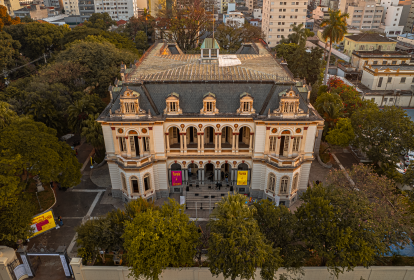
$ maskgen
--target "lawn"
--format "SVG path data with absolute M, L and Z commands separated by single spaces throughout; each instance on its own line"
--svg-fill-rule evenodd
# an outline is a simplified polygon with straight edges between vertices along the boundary
M 40 213 L 46 210 L 52 206 L 55 202 L 55 198 L 53 192 L 54 191 L 50 188 L 49 183 L 45 184 L 43 184 L 43 186 L 45 190 L 41 192 L 37 193 L 38 199 L 37 199 L 36 195 L 37 189 L 35 181 L 32 179 L 30 179 L 28 189 L 27 187 L 26 192 L 30 193 L 33 204 L 36 205 L 36 214 Z M 40 203 L 40 208 L 39 205 L 39 201 Z

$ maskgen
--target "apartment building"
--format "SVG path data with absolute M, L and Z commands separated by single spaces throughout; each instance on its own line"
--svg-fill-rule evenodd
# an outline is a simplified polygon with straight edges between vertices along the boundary
M 411 5 L 409 13 L 407 19 L 407 23 L 406 21 L 405 27 L 403 31 L 405 33 L 412 33 L 414 30 L 414 0 L 412 2 L 411 0 Z
M 296 24 L 301 24 L 305 25 L 306 20 L 307 8 L 308 1 L 295 2 L 263 1 L 262 30 L 265 36 L 266 41 L 270 47 L 275 47 L 280 41 L 283 37 L 282 36 L 286 37 L 292 32 L 291 25 Z
M 313 15 L 313 19 L 316 20 L 321 20 L 328 19 L 329 17 L 329 8 L 326 6 L 317 6 L 315 10 L 314 9 L 312 13 Z
M 64 0 L 63 2 L 64 6 L 65 14 L 70 15 L 79 15 L 79 1 L 77 0 Z
M 379 5 L 374 1 L 360 1 L 357 5 L 353 6 L 348 6 L 349 19 L 348 17 L 347 22 L 350 28 L 361 29 L 372 29 L 379 28 L 381 24 L 384 11 L 384 7 Z
M 7 9 L 8 13 L 10 16 L 14 16 L 14 10 L 17 10 L 21 8 L 19 1 L 20 0 L 0 0 L 0 5 L 5 6 Z

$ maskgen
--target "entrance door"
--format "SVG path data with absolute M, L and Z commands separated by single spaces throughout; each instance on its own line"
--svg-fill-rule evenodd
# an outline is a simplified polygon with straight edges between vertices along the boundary
M 208 180 L 213 181 L 214 179 L 214 165 L 210 163 L 211 164 L 206 164 L 205 169 L 205 175 Z
M 285 139 L 283 145 L 283 156 L 287 157 L 288 156 L 289 140 L 289 136 L 284 136 Z
M 137 136 L 134 136 L 135 152 L 135 156 L 137 156 L 137 158 L 140 154 L 139 144 L 139 140 Z

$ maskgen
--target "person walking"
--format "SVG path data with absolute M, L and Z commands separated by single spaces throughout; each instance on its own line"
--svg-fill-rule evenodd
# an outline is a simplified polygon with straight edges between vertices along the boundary
M 225 175 L 226 184 L 227 182 L 228 184 L 228 177 L 229 177 L 227 172 Z
M 61 217 L 62 216 L 58 216 L 58 222 L 59 226 L 63 226 L 63 221 Z

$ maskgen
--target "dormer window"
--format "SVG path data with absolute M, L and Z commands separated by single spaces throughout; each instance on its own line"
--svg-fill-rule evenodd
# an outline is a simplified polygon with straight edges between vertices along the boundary
M 216 99 L 215 94 L 214 94 L 210 92 L 203 96 L 203 109 L 200 110 L 200 114 L 204 114 L 211 115 L 216 114 L 220 111 L 216 108 Z
M 167 97 L 166 102 L 166 109 L 164 110 L 164 114 L 168 114 L 172 115 L 181 114 L 182 112 L 182 111 L 179 106 L 179 94 L 178 94 L 174 92 Z
M 141 115 L 145 114 L 145 111 L 140 108 L 139 103 L 140 95 L 137 91 L 132 90 L 127 87 L 127 89 L 121 94 L 120 99 L 120 110 L 117 110 L 116 113 L 121 113 L 123 116 L 123 118 L 127 118 L 136 117 L 137 115 Z
M 255 111 L 253 107 L 253 99 L 249 93 L 245 92 L 240 95 L 240 107 L 237 111 L 237 113 L 242 114 L 250 114 L 255 113 Z
M 290 117 L 288 118 L 300 116 L 305 114 L 305 112 L 301 109 L 299 107 L 300 102 L 300 98 L 298 94 L 291 88 L 289 91 L 285 90 L 279 94 L 280 98 L 279 108 L 273 111 L 273 115 L 277 116 L 288 117 Z

